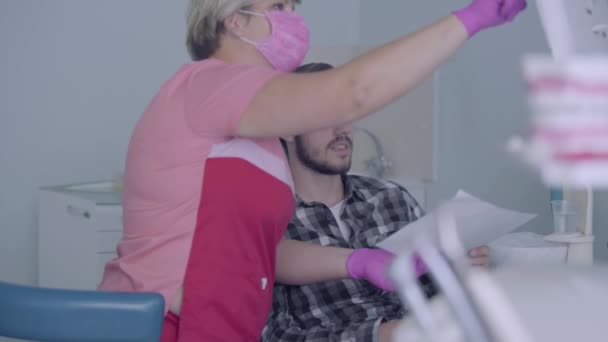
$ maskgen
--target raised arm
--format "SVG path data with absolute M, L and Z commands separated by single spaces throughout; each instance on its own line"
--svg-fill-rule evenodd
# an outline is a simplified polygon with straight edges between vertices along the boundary
M 525 7 L 525 0 L 474 0 L 471 5 L 444 18 L 418 31 L 370 51 L 342 66 L 332 70 L 304 75 L 281 75 L 268 82 L 256 95 L 239 122 L 237 129 L 237 135 L 249 137 L 282 136 L 295 135 L 327 127 L 331 127 L 351 122 L 377 110 L 406 94 L 428 77 L 445 61 L 457 51 L 469 37 L 484 28 L 498 25 L 511 20 Z

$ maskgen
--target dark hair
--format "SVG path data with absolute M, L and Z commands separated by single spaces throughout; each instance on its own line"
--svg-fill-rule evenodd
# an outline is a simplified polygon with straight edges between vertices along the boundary
M 298 73 L 310 73 L 329 70 L 334 68 L 334 66 L 330 64 L 326 63 L 309 63 L 300 66 L 293 72 Z M 288 153 L 287 144 L 285 140 L 281 138 L 280 141 L 286 155 L 290 155 Z

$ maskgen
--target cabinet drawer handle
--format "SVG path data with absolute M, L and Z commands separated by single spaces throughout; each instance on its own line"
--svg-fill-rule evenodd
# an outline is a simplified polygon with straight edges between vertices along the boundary
M 90 212 L 84 209 L 79 208 L 69 205 L 67 207 L 67 213 L 72 216 L 85 217 L 83 218 L 89 219 L 91 216 Z

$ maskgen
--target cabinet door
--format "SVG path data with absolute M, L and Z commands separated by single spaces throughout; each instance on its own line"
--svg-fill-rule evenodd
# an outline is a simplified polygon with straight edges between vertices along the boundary
M 96 252 L 97 256 L 96 265 L 96 271 L 97 283 L 101 281 L 106 263 L 117 256 L 116 249 L 118 244 L 122 238 L 123 233 L 122 216 L 122 210 L 121 206 L 114 205 L 110 206 L 102 205 L 97 205 L 93 216 L 95 224 L 96 244 Z
M 92 213 L 92 218 L 95 223 L 95 230 L 102 232 L 123 232 L 123 214 L 122 207 L 119 205 L 97 205 Z
M 73 289 L 92 289 L 96 287 L 97 273 L 96 235 L 91 218 L 91 213 L 94 209 L 94 203 L 63 194 L 44 191 L 40 193 L 38 225 L 38 253 L 39 267 L 38 278 L 40 286 Z
M 97 246 L 96 253 L 105 253 L 116 254 L 116 248 L 118 244 L 122 238 L 122 231 L 97 231 Z
M 113 259 L 117 256 L 116 253 L 112 252 L 99 252 L 96 254 L 97 260 L 96 258 L 95 273 L 95 286 L 97 286 L 101 280 L 104 272 L 105 266 L 107 262 Z

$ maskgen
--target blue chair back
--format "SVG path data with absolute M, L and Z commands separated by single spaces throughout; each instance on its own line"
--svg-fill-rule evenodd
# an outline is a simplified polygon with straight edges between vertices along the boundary
M 38 341 L 77 342 L 146 342 L 159 341 L 164 314 L 164 299 L 160 294 L 146 293 L 124 293 L 37 288 L 0 282 L 0 336 L 21 339 Z

